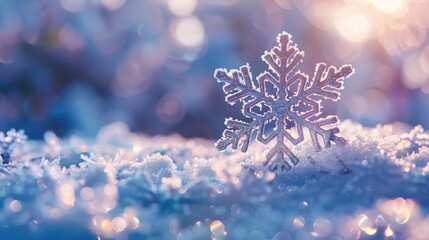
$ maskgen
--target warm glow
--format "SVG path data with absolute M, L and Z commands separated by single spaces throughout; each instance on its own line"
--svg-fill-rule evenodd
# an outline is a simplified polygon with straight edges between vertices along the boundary
M 340 34 L 342 36 L 346 39 L 351 42 L 360 43 L 365 41 L 369 38 L 371 30 L 371 25 L 370 21 L 366 15 L 360 12 L 350 10 L 345 8 L 340 10 L 335 17 L 335 26 L 337 30 Z
M 210 230 L 213 236 L 214 235 L 216 237 L 221 237 L 226 235 L 225 228 L 225 227 L 221 221 L 217 220 L 214 220 L 210 225 Z
M 369 219 L 366 215 L 363 214 L 359 216 L 359 219 L 358 224 L 359 228 L 367 234 L 369 235 L 373 235 L 377 232 L 377 228 L 376 224 Z
M 294 226 L 298 228 L 300 228 L 304 227 L 305 223 L 305 219 L 302 217 L 296 217 L 293 221 Z
M 191 14 L 195 9 L 197 6 L 197 0 L 167 0 L 167 5 L 170 11 L 174 14 L 178 16 L 187 16 Z
M 94 190 L 92 188 L 88 187 L 85 187 L 81 189 L 80 194 L 80 195 L 84 200 L 89 201 L 93 200 L 95 196 Z
M 102 231 L 106 234 L 111 234 L 113 229 L 113 226 L 111 221 L 107 219 L 106 219 L 102 221 L 101 226 Z
M 75 202 L 75 200 L 74 189 L 72 185 L 68 183 L 62 183 L 57 187 L 56 192 L 57 198 L 61 201 L 65 208 L 73 207 Z
M 369 6 L 371 2 L 371 0 L 344 0 L 345 5 L 350 8 L 357 10 L 360 10 L 365 8 Z
M 391 237 L 395 234 L 394 233 L 389 224 L 388 224 L 386 229 L 385 230 L 384 234 L 386 238 L 387 237 Z
M 409 210 L 408 209 L 404 207 L 405 208 L 402 208 L 397 211 L 395 219 L 397 223 L 401 224 L 405 224 L 410 218 L 411 215 Z
M 120 232 L 124 230 L 127 226 L 127 223 L 124 219 L 120 217 L 117 217 L 112 220 L 112 226 L 114 231 L 116 232 Z
M 403 8 L 405 4 L 404 0 L 372 0 L 372 3 L 375 8 L 380 11 L 386 13 L 393 13 L 398 11 L 402 8 Z

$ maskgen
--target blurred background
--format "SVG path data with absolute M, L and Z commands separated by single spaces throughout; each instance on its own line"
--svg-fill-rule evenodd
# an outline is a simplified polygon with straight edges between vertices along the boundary
M 230 116 L 240 119 L 240 106 L 231 107 L 225 103 L 221 87 L 212 76 L 216 68 L 237 68 L 249 62 L 255 77 L 268 67 L 259 59 L 264 51 L 272 48 L 278 33 L 285 31 L 293 34 L 293 40 L 306 55 L 300 69 L 311 75 L 317 62 L 324 62 L 338 66 L 349 63 L 356 67 L 356 74 L 347 81 L 341 102 L 324 104 L 326 114 L 338 114 L 341 120 L 351 119 L 367 126 L 398 121 L 429 127 L 429 1 L 422 0 L 165 0 L 0 0 L 0 129 L 23 128 L 31 138 L 41 138 L 46 130 L 52 130 L 61 137 L 75 133 L 92 138 L 102 126 L 115 121 L 126 122 L 132 131 L 140 131 L 151 135 L 177 132 L 186 137 L 218 138 L 222 134 L 224 118 Z

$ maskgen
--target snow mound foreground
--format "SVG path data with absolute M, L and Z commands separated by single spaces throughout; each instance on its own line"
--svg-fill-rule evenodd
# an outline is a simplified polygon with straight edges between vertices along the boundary
M 60 139 L 50 132 L 45 134 L 45 141 L 31 141 L 17 147 L 11 155 L 11 163 L 0 166 L 0 239 L 206 239 L 246 239 L 253 240 L 276 239 L 429 239 L 429 136 L 420 126 L 410 129 L 400 124 L 389 125 L 368 129 L 347 120 L 340 125 L 341 135 L 349 142 L 343 147 L 333 146 L 320 152 L 314 152 L 310 139 L 297 146 L 290 146 L 300 161 L 292 170 L 279 175 L 270 172 L 262 165 L 270 148 L 252 143 L 247 153 L 233 152 L 217 152 L 213 141 L 198 139 L 184 139 L 179 136 L 151 137 L 130 133 L 127 126 L 121 123 L 115 123 L 102 129 L 94 141 L 90 142 L 75 136 L 65 139 Z

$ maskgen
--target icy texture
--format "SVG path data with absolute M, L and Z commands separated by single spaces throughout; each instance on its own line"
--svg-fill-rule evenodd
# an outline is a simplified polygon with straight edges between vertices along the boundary
M 100 131 L 95 142 L 90 143 L 76 136 L 61 140 L 51 132 L 45 133 L 45 142 L 31 141 L 16 147 L 11 163 L 0 166 L 0 233 L 1 239 L 152 239 L 232 239 L 236 240 L 253 239 L 386 239 L 394 237 L 398 239 L 429 239 L 429 134 L 418 126 L 411 130 L 401 124 L 381 126 L 373 129 L 367 129 L 355 123 L 346 121 L 338 125 L 349 144 L 343 147 L 334 146 L 316 154 L 312 149 L 311 140 L 307 134 L 302 144 L 290 148 L 302 161 L 287 175 L 276 175 L 264 168 L 265 155 L 271 150 L 263 145 L 257 145 L 244 153 L 219 152 L 213 148 L 213 142 L 199 139 L 184 139 L 179 136 L 151 137 L 130 133 L 126 125 L 116 122 Z
M 345 139 L 336 135 L 339 131 L 338 127 L 330 126 L 338 122 L 338 118 L 334 116 L 321 117 L 321 98 L 337 101 L 340 97 L 340 91 L 343 87 L 343 80 L 354 73 L 354 69 L 349 65 L 345 65 L 339 68 L 332 66 L 328 67 L 323 63 L 316 64 L 314 77 L 310 80 L 308 75 L 294 69 L 303 59 L 304 53 L 292 44 L 291 37 L 288 33 L 284 32 L 277 36 L 278 45 L 262 56 L 262 60 L 267 63 L 271 72 L 264 72 L 255 79 L 257 84 L 253 81 L 249 64 L 242 66 L 239 71 L 235 70 L 217 69 L 214 75 L 218 82 L 224 83 L 223 89 L 226 95 L 226 101 L 232 105 L 238 102 L 243 103 L 242 112 L 245 117 L 253 120 L 249 123 L 229 118 L 225 120 L 226 129 L 222 137 L 216 144 L 218 150 L 225 150 L 229 144 L 235 150 L 241 145 L 241 151 L 246 152 L 253 134 L 256 133 L 256 140 L 266 145 L 274 139 L 276 143 L 267 154 L 264 166 L 271 162 L 270 169 L 277 172 L 281 172 L 292 169 L 287 159 L 294 165 L 298 165 L 299 159 L 284 142 L 289 142 L 295 146 L 304 140 L 303 128 L 307 128 L 309 132 L 315 150 L 320 152 L 321 148 L 318 137 L 320 136 L 325 147 L 331 147 L 331 141 L 339 145 L 345 145 Z
M 27 136 L 25 134 L 23 130 L 18 131 L 18 132 L 14 129 L 10 129 L 6 134 L 6 135 L 2 132 L 0 132 L 0 161 L 4 164 L 10 163 L 10 159 L 13 152 L 17 144 L 23 144 L 27 140 Z

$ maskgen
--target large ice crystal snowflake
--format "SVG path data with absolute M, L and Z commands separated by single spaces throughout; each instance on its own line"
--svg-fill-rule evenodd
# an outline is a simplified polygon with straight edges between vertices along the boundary
M 293 69 L 303 60 L 304 52 L 299 50 L 296 45 L 292 45 L 291 34 L 284 32 L 277 36 L 278 45 L 262 56 L 262 60 L 269 65 L 270 72 L 265 71 L 256 78 L 256 83 L 252 78 L 249 64 L 244 65 L 238 70 L 227 71 L 226 69 L 217 69 L 214 75 L 218 82 L 224 83 L 223 89 L 226 95 L 226 101 L 232 105 L 238 102 L 242 103 L 242 115 L 253 120 L 250 123 L 230 118 L 225 119 L 226 128 L 222 137 L 216 144 L 217 149 L 223 151 L 230 144 L 234 150 L 241 146 L 241 151 L 246 152 L 251 138 L 256 134 L 257 141 L 266 145 L 276 138 L 276 144 L 267 154 L 264 166 L 271 162 L 270 170 L 278 172 L 289 170 L 291 166 L 287 159 L 288 157 L 293 165 L 298 164 L 299 160 L 286 145 L 286 141 L 296 145 L 304 140 L 303 127 L 308 128 L 315 151 L 321 151 L 318 135 L 321 137 L 325 147 L 330 147 L 331 141 L 339 145 L 344 145 L 346 140 L 336 135 L 339 131 L 338 127 L 332 125 L 338 122 L 337 116 L 321 117 L 321 99 L 336 101 L 340 98 L 340 92 L 343 88 L 343 80 L 354 73 L 354 69 L 349 65 L 345 65 L 340 68 L 333 66 L 328 67 L 325 63 L 316 64 L 314 77 L 310 80 L 308 75 Z

